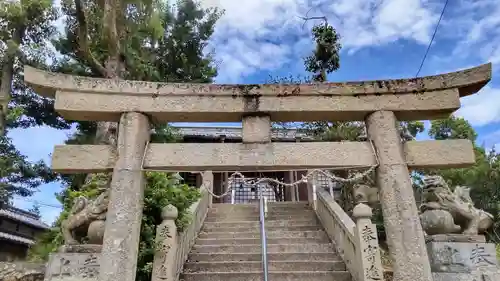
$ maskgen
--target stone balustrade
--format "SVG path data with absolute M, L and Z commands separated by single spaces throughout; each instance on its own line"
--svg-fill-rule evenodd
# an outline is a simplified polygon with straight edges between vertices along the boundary
M 195 242 L 195 240 L 202 226 L 212 201 L 212 196 L 210 192 L 213 190 L 213 173 L 209 171 L 203 173 L 203 183 L 200 188 L 201 198 L 190 207 L 189 212 L 191 215 L 191 222 L 183 231 L 179 233 L 175 224 L 175 220 L 178 214 L 177 210 L 174 206 L 170 205 L 165 208 L 162 213 L 163 222 L 157 227 L 156 238 L 156 244 L 157 246 L 153 264 L 153 270 L 152 281 L 175 281 L 179 280 L 179 276 L 188 257 L 188 254 Z
M 371 222 L 372 212 L 370 207 L 362 203 L 357 205 L 353 211 L 353 215 L 356 221 L 353 221 L 325 190 L 317 189 L 316 213 L 331 240 L 336 244 L 337 249 L 345 262 L 348 270 L 355 281 L 369 281 L 382 280 L 383 276 L 383 272 L 376 229 L 375 225 Z

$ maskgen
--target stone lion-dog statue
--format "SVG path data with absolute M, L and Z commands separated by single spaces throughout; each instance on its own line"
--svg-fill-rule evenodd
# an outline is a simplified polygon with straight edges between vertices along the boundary
M 105 220 L 109 202 L 109 198 L 110 188 L 106 188 L 99 196 L 93 200 L 89 200 L 82 196 L 75 199 L 74 204 L 67 219 L 61 223 L 61 230 L 66 245 L 71 245 L 80 244 L 74 232 L 84 233 L 89 238 L 89 242 L 94 243 L 102 240 L 103 230 L 103 224 Z M 92 227 L 92 223 L 98 223 L 100 227 Z
M 441 176 L 434 175 L 425 177 L 423 181 L 424 185 L 423 190 L 423 203 L 420 207 L 422 213 L 420 217 L 424 231 L 429 235 L 459 233 L 466 235 L 475 235 L 482 234 L 493 225 L 493 215 L 475 207 L 470 195 L 470 187 L 456 186 L 453 192 L 445 181 Z

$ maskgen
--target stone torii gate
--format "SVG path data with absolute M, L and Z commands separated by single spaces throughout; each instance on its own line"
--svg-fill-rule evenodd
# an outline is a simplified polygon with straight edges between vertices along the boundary
M 432 275 L 408 169 L 465 167 L 474 163 L 473 144 L 468 140 L 420 141 L 401 142 L 396 125 L 397 121 L 434 119 L 447 117 L 461 106 L 459 98 L 476 93 L 491 79 L 491 63 L 470 69 L 425 78 L 340 83 L 248 85 L 180 84 L 100 79 L 54 74 L 25 66 L 25 80 L 40 95 L 55 99 L 55 109 L 65 118 L 70 120 L 119 122 L 118 148 L 106 145 L 73 145 L 55 146 L 51 167 L 58 173 L 76 173 L 113 172 L 110 200 L 106 222 L 99 281 L 134 281 L 136 269 L 143 200 L 144 182 L 143 169 L 160 169 L 181 171 L 276 170 L 354 167 L 365 167 L 377 164 L 377 179 L 390 252 L 394 261 L 394 279 L 400 281 L 432 281 Z M 270 143 L 271 121 L 365 121 L 370 142 L 328 142 Z M 243 143 L 204 143 L 148 144 L 150 131 L 150 117 L 161 122 L 243 122 Z M 370 140 L 374 144 L 378 157 L 373 154 Z

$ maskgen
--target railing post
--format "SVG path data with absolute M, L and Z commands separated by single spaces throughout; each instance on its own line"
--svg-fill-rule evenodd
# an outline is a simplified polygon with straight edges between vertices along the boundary
M 264 281 L 268 281 L 268 268 L 267 245 L 267 237 L 265 225 L 266 209 L 266 200 L 262 193 L 262 187 L 259 187 L 259 192 L 260 196 L 259 201 L 259 211 L 260 231 L 261 245 L 262 257 L 263 279 Z
M 162 211 L 162 218 L 163 220 L 161 224 L 157 226 L 155 242 L 156 249 L 153 264 L 153 268 L 152 281 L 175 281 L 177 277 L 177 263 L 175 260 L 177 257 L 177 228 L 175 224 L 175 221 L 178 215 L 178 211 L 176 207 L 172 205 L 167 205 Z
M 214 189 L 214 176 L 212 171 L 204 171 L 202 175 L 203 182 L 202 183 L 202 187 L 207 189 L 209 192 L 209 199 L 208 208 L 212 207 L 213 202 L 213 198 L 212 194 Z
M 356 226 L 354 230 L 356 239 L 356 255 L 358 259 L 358 263 L 360 268 L 358 281 L 374 281 L 383 280 L 383 272 L 376 227 L 372 222 L 371 219 L 373 215 L 372 210 L 368 205 L 361 203 L 356 205 L 353 211 L 353 215 Z
M 235 204 L 235 200 L 236 190 L 233 188 L 231 191 L 231 204 Z
M 308 198 L 309 204 L 313 209 L 314 210 L 316 210 L 316 204 L 317 196 L 316 191 L 317 193 L 316 186 L 316 178 L 317 174 L 313 174 L 312 177 L 307 179 Z M 309 174 L 312 171 L 308 171 Z

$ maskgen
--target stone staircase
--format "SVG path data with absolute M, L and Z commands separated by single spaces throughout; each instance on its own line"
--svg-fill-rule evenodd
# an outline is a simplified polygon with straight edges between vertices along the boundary
M 203 228 L 200 233 L 184 267 L 184 272 L 181 276 L 181 280 L 190 281 L 262 281 L 261 247 L 259 225 L 258 204 L 215 204 L 208 212 Z M 327 236 L 312 209 L 305 203 L 269 203 L 266 225 L 268 248 L 269 281 L 350 281 L 351 277 L 332 243 Z

